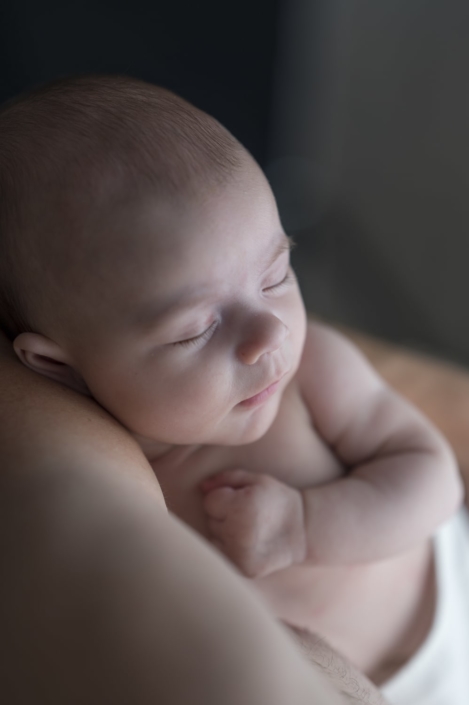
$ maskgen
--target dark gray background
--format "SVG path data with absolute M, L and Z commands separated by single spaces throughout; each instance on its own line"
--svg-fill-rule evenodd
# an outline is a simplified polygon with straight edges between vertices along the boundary
M 282 99 L 276 112 L 279 117 L 275 148 L 278 154 L 301 155 L 296 193 L 314 194 L 315 204 L 302 197 L 304 223 L 302 240 L 309 242 L 298 262 L 308 303 L 321 313 L 400 342 L 469 364 L 468 276 L 469 248 L 469 83 L 469 4 L 463 0 L 323 0 L 316 4 L 314 16 L 316 44 L 311 41 L 311 5 L 305 0 L 289 2 L 289 27 L 286 35 L 288 68 L 281 84 Z

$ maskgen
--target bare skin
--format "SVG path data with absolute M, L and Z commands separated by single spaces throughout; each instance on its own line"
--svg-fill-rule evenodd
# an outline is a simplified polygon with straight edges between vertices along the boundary
M 1 572 L 0 597 L 2 628 L 0 639 L 2 699 L 12 705 L 56 705 L 82 703 L 105 705 L 160 703 L 164 705 L 211 704 L 294 705 L 343 705 L 357 702 L 382 704 L 378 693 L 349 668 L 328 646 L 303 633 L 308 659 L 325 673 L 321 678 L 317 667 L 307 667 L 287 638 L 236 575 L 197 539 L 166 513 L 158 484 L 143 454 L 128 433 L 92 401 L 23 368 L 14 357 L 8 343 L 0 335 L 0 438 L 2 451 L 1 502 Z M 357 682 L 361 684 L 357 701 Z
M 268 432 L 257 444 L 251 444 L 244 454 L 248 466 L 251 461 L 270 470 L 270 474 L 260 475 L 243 471 L 225 471 L 202 483 L 205 496 L 204 507 L 210 517 L 211 531 L 246 574 L 252 577 L 262 577 L 282 568 L 301 563 L 316 565 L 342 565 L 384 560 L 427 538 L 433 528 L 454 510 L 460 497 L 460 481 L 450 453 L 441 439 L 416 412 L 375 376 L 360 355 L 333 331 L 317 324 L 310 324 L 298 373 L 283 396 L 278 415 Z M 283 457 L 284 471 L 278 456 L 288 441 L 282 427 L 295 415 L 296 435 L 288 446 L 289 460 Z M 237 450 L 230 449 L 234 465 Z M 305 446 L 309 452 L 309 464 L 306 458 Z M 343 478 L 343 467 L 349 472 Z
M 368 359 L 390 385 L 424 412 L 447 438 L 455 453 L 466 488 L 466 496 L 469 482 L 469 436 L 467 426 L 467 420 L 469 413 L 469 376 L 463 367 L 377 339 L 359 331 L 342 328 L 343 333 L 359 347 Z
M 59 451 L 59 467 L 81 455 L 81 469 L 88 477 L 91 466 L 96 473 L 113 456 L 113 473 L 118 469 L 128 477 L 136 475 L 145 483 L 152 483 L 145 460 L 128 434 L 95 404 L 64 388 L 28 372 L 13 358 L 9 344 L 0 337 L 0 374 L 2 393 L 0 400 L 2 455 L 6 452 L 12 467 L 28 471 L 33 477 L 42 474 L 40 458 L 46 453 L 51 458 L 51 451 Z M 468 406 L 469 375 L 462 370 L 393 347 L 360 334 L 352 333 L 354 339 L 385 374 L 391 369 L 397 371 L 396 377 L 402 394 L 409 391 L 414 401 L 442 422 L 443 430 L 456 441 L 454 447 L 457 457 L 464 459 L 466 434 L 461 434 L 467 415 L 454 414 L 455 404 L 459 411 Z M 361 675 L 317 637 L 299 631 L 300 642 L 308 657 L 326 671 L 342 692 L 348 690 L 349 703 L 381 703 L 381 695 L 365 681 L 369 692 L 363 689 Z M 16 653 L 11 651 L 11 644 L 3 630 L 2 652 L 8 654 L 8 659 L 2 658 L 2 665 L 13 663 L 13 673 L 23 677 L 30 667 L 29 661 L 15 662 Z M 75 677 L 72 669 L 73 689 L 77 683 L 83 683 L 83 691 L 90 703 L 91 682 L 81 668 Z M 31 702 L 32 696 L 26 692 L 7 701 L 21 705 Z M 31 508 L 31 497 L 25 507 L 23 494 L 22 502 L 15 497 L 15 506 L 18 513 Z M 36 553 L 39 541 L 34 535 L 24 557 Z M 207 685 L 202 676 L 197 686 L 208 704 Z M 24 616 L 16 616 L 21 629 L 27 633 L 31 626 Z M 53 661 L 60 656 L 52 643 L 46 649 Z M 178 704 L 177 696 L 168 690 L 167 705 Z M 43 675 L 45 681 L 54 678 L 56 671 L 46 668 Z M 14 473 L 10 475 L 10 492 L 14 490 L 17 481 Z M 88 648 L 94 646 L 84 628 L 82 632 Z M 462 463 L 463 479 L 468 481 L 467 464 Z M 94 447 L 94 453 L 83 455 L 83 447 Z M 36 689 L 32 700 L 41 703 Z M 119 702 L 112 691 L 109 702 Z M 4 525 L 8 528 L 7 521 L 11 515 L 3 515 Z M 38 579 L 31 565 L 33 583 Z M 212 702 L 219 703 L 220 690 Z M 233 638 L 226 632 L 224 643 Z M 66 632 L 63 639 L 74 642 Z M 72 703 L 70 691 L 65 701 Z M 23 440 L 26 435 L 29 439 L 26 447 Z M 111 582 L 108 587 L 111 594 L 114 588 Z M 2 536 L 9 536 L 12 531 L 5 531 Z M 217 649 L 223 648 L 223 643 L 217 643 Z M 100 702 L 107 702 L 104 693 Z M 170 602 L 166 596 L 165 610 Z M 155 503 L 160 502 L 156 492 Z M 13 584 L 19 577 L 13 575 Z M 43 601 L 48 593 L 42 593 Z M 109 657 L 112 667 L 112 653 Z
M 409 658 L 428 630 L 433 608 L 431 532 L 455 510 L 461 497 L 460 481 L 449 446 L 430 424 L 380 380 L 353 347 L 325 326 L 306 323 L 304 306 L 288 257 L 290 243 L 281 226 L 272 192 L 256 163 L 238 147 L 233 169 L 213 178 L 198 168 L 192 182 L 179 181 L 178 193 L 155 189 L 154 179 L 100 200 L 87 188 L 84 202 L 80 184 L 64 192 L 51 175 L 49 200 L 60 207 L 21 226 L 31 238 L 20 270 L 25 278 L 33 261 L 35 276 L 46 270 L 48 276 L 34 282 L 28 302 L 35 325 L 14 340 L 14 350 L 25 366 L 95 399 L 131 433 L 150 463 L 139 473 L 112 472 L 111 460 L 99 471 L 84 473 L 80 464 L 89 447 L 81 443 L 66 473 L 54 473 L 57 443 L 49 447 L 39 485 L 17 543 L 25 558 L 17 565 L 16 551 L 6 550 L 6 576 L 26 575 L 7 592 L 7 625 L 27 605 L 32 576 L 40 579 L 30 617 L 40 636 L 43 593 L 54 595 L 58 608 L 68 605 L 69 633 L 78 634 L 91 614 L 93 642 L 99 645 L 104 632 L 106 654 L 117 654 L 141 689 L 156 676 L 140 667 L 160 655 L 166 683 L 185 690 L 192 679 L 173 678 L 170 664 L 178 663 L 180 639 L 154 641 L 154 619 L 160 631 L 169 612 L 148 609 L 162 585 L 173 598 L 191 581 L 197 607 L 206 615 L 202 581 L 209 572 L 214 580 L 211 596 L 216 605 L 219 577 L 199 551 L 178 553 L 180 529 L 168 530 L 174 545 L 158 542 L 167 516 L 163 511 L 156 474 L 171 510 L 216 544 L 252 582 L 277 617 L 304 630 L 317 630 L 378 682 Z M 5 474 L 5 521 L 15 521 L 21 493 L 15 472 Z M 65 632 L 52 611 L 45 643 L 60 643 Z M 69 648 L 63 672 L 52 685 L 69 683 Z M 78 159 L 81 145 L 78 130 L 67 144 Z M 237 586 L 258 605 L 252 591 L 238 579 Z M 74 591 L 76 574 L 92 579 Z M 43 284 L 55 305 L 43 305 Z M 98 659 L 84 658 L 94 676 Z M 283 685 L 274 682 L 266 686 L 280 695 Z M 222 610 L 211 615 L 214 623 L 223 622 Z M 39 536 L 38 548 L 32 555 L 26 551 Z M 27 638 L 18 642 L 28 660 Z M 188 600 L 177 600 L 183 618 Z M 291 687 L 283 690 L 283 699 L 291 700 Z M 118 629 L 110 649 L 108 634 Z M 215 659 L 214 674 L 224 669 Z M 28 214 L 35 203 L 23 203 Z
M 338 512 L 343 503 L 342 486 L 346 492 L 347 480 L 339 479 L 343 472 L 341 465 L 320 438 L 312 432 L 307 411 L 298 395 L 298 387 L 293 382 L 284 394 L 276 420 L 270 430 L 257 442 L 234 448 L 185 448 L 183 452 L 175 451 L 152 463 L 171 509 L 209 539 L 251 578 L 277 617 L 289 623 L 324 635 L 328 641 L 377 682 L 383 682 L 408 659 L 423 640 L 431 624 L 434 604 L 430 542 L 417 538 L 414 546 L 396 556 L 362 565 L 347 560 L 348 548 L 353 555 L 353 544 L 368 547 L 366 536 L 359 542 L 352 532 L 343 541 L 344 561 L 335 561 L 306 560 L 300 548 L 306 543 L 302 496 L 315 490 L 300 488 L 312 479 L 316 466 L 318 503 L 327 492 L 337 493 Z M 405 430 L 415 417 L 418 430 L 419 416 L 405 416 L 407 408 L 399 401 L 396 410 Z M 354 381 L 360 384 L 360 371 L 370 374 L 359 357 L 355 367 L 346 361 Z M 319 513 L 318 523 L 327 526 L 330 518 Z M 222 468 L 232 466 L 250 470 L 228 470 L 212 474 Z M 272 476 L 262 473 L 267 463 Z M 331 525 L 333 531 L 338 520 L 333 516 Z M 333 514 L 334 496 L 328 510 Z M 436 462 L 434 471 L 437 477 L 439 466 Z M 345 355 L 355 353 L 345 348 Z M 344 343 L 339 339 L 341 353 Z M 378 622 L 383 629 L 375 630 Z M 311 535 L 316 538 L 319 528 Z
M 383 383 L 357 351 L 339 335 L 319 324 L 306 324 L 304 305 L 289 262 L 289 241 L 283 231 L 270 187 L 257 165 L 247 155 L 242 173 L 204 197 L 167 204 L 146 199 L 96 218 L 94 270 L 87 274 L 89 299 L 76 304 L 81 329 L 22 334 L 13 342 L 17 355 L 27 367 L 89 393 L 135 436 L 158 478 L 171 510 L 221 549 L 247 577 L 252 578 L 276 616 L 299 627 L 319 632 L 368 675 L 386 672 L 410 656 L 403 646 L 410 629 L 422 640 L 428 628 L 427 606 L 431 533 L 458 507 L 462 488 L 451 451 L 441 436 L 421 415 Z
M 0 337 L 0 376 L 2 393 L 0 399 L 2 462 L 8 457 L 9 475 L 2 478 L 2 496 L 7 506 L 14 507 L 18 515 L 29 512 L 37 502 L 34 496 L 18 495 L 19 478 L 25 472 L 45 483 L 43 458 L 47 456 L 49 467 L 56 454 L 56 465 L 63 475 L 64 468 L 79 457 L 78 469 L 88 477 L 108 465 L 108 459 L 112 458 L 112 473 L 118 470 L 127 477 L 137 476 L 143 485 L 155 487 L 145 459 L 128 434 L 94 403 L 62 387 L 28 372 L 14 359 L 9 343 Z M 414 401 L 442 422 L 443 430 L 456 441 L 454 448 L 458 457 L 463 458 L 467 434 L 460 433 L 467 415 L 454 414 L 455 402 L 459 410 L 469 405 L 469 394 L 464 394 L 464 389 L 469 388 L 469 376 L 464 371 L 385 345 L 366 336 L 355 334 L 354 338 L 380 367 L 383 361 L 383 374 L 391 368 L 398 371 L 397 379 L 402 393 L 409 389 Z M 359 674 L 337 654 L 315 637 L 302 631 L 300 637 L 307 656 L 325 670 L 341 690 L 349 693 L 349 703 L 381 703 L 381 696 L 367 683 L 368 691 L 363 690 Z M 94 686 L 100 685 L 100 703 L 119 703 L 117 690 L 120 684 L 116 683 L 107 695 L 103 692 L 99 674 L 85 674 L 81 665 L 74 662 L 68 663 L 62 652 L 53 642 L 41 647 L 54 664 L 61 659 L 70 677 L 69 690 L 63 700 L 64 690 L 57 697 L 49 692 L 48 703 L 73 702 L 72 695 L 78 684 L 82 686 L 83 696 L 89 703 Z M 25 658 L 12 648 L 7 631 L 2 631 L 2 667 L 10 669 L 11 681 L 23 680 L 34 664 L 35 657 Z M 76 644 L 81 638 L 85 641 L 92 657 L 94 643 L 88 631 L 90 623 L 82 626 L 75 639 L 67 630 L 68 619 L 63 621 L 62 642 Z M 6 693 L 8 702 L 23 705 L 32 701 L 41 703 L 34 680 L 20 694 Z M 19 555 L 16 539 L 15 550 L 24 565 L 36 553 L 42 542 L 32 532 Z M 31 618 L 21 612 L 13 615 L 12 626 L 30 638 Z M 196 685 L 196 691 L 201 693 L 201 702 L 210 703 L 209 687 L 202 675 Z M 238 633 L 227 630 L 221 643 L 213 636 L 217 652 L 223 651 Z M 11 530 L 14 513 L 3 514 L 3 537 L 14 536 Z M 37 601 L 38 610 L 50 607 L 49 593 L 43 592 Z M 58 670 L 45 665 L 42 681 L 53 681 Z M 179 705 L 179 695 L 169 688 L 164 703 Z M 162 597 L 165 610 L 176 611 L 181 607 L 166 596 Z M 30 582 L 37 584 L 37 562 L 29 566 Z M 81 581 L 76 585 L 78 592 L 83 584 L 89 585 L 89 577 L 78 572 Z M 213 699 L 213 703 L 219 703 L 224 682 Z M 111 649 L 108 658 L 111 670 L 116 655 Z M 463 479 L 468 482 L 467 464 L 462 463 Z M 138 703 L 142 694 L 135 689 L 132 701 Z M 22 579 L 22 575 L 12 574 L 10 585 Z M 110 579 L 107 586 L 111 596 L 116 586 Z M 271 673 L 282 671 L 281 662 L 273 666 Z M 232 660 L 237 646 L 231 646 L 228 658 Z M 47 565 L 40 569 L 50 582 Z M 180 669 L 184 669 L 184 655 L 180 655 Z M 161 501 L 156 490 L 155 506 Z M 239 649 L 247 648 L 242 638 Z M 171 534 L 171 522 L 164 527 Z M 226 685 L 233 688 L 231 681 L 226 680 Z M 421 390 L 416 400 L 415 389 Z M 182 632 L 185 637 L 187 632 L 183 624 Z M 14 495 L 14 503 L 8 500 Z

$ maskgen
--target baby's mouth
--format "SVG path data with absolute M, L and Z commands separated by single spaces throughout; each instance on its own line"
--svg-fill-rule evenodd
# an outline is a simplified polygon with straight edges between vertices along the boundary
M 247 408 L 251 408 L 260 405 L 269 399 L 277 390 L 283 377 L 288 373 L 286 371 L 278 380 L 272 383 L 258 393 L 253 396 L 246 399 L 240 402 L 238 405 Z

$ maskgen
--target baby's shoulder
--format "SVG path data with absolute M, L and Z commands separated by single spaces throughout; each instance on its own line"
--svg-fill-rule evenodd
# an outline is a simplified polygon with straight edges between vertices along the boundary
M 387 386 L 362 353 L 345 335 L 322 323 L 312 321 L 308 324 L 304 350 L 297 374 L 297 379 L 301 393 L 312 419 L 323 438 L 334 447 L 340 437 L 348 431 L 359 426 L 362 421 L 374 413 L 377 402 L 384 399 L 389 400 L 396 395 L 389 394 Z
M 359 361 L 363 364 L 365 360 L 363 355 L 353 342 L 337 329 L 315 319 L 308 318 L 304 348 L 300 368 L 300 373 L 304 368 L 305 364 L 309 366 L 313 365 L 317 368 L 327 366 L 330 370 L 339 369 L 342 364 L 350 365 Z
M 383 385 L 383 381 L 360 350 L 344 334 L 329 326 L 311 319 L 308 323 L 303 353 L 297 375 L 297 379 L 301 392 L 310 409 L 312 405 L 327 403 L 335 407 L 337 402 L 343 401 L 345 394 L 352 399 L 365 398 Z

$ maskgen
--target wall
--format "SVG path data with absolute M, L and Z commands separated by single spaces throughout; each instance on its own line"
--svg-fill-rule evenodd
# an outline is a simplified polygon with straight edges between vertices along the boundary
M 469 297 L 469 200 L 466 193 L 469 183 L 469 92 L 466 79 L 469 62 L 469 5 L 463 0 L 322 0 L 313 15 L 308 0 L 291 0 L 283 45 L 285 70 L 277 85 L 277 105 L 283 101 L 289 110 L 278 109 L 272 161 L 277 190 L 290 230 L 295 232 L 301 245 L 297 264 L 308 305 L 319 313 L 393 339 L 469 363 L 469 322 L 466 310 Z M 300 219 L 289 216 L 289 187 L 296 179 Z

